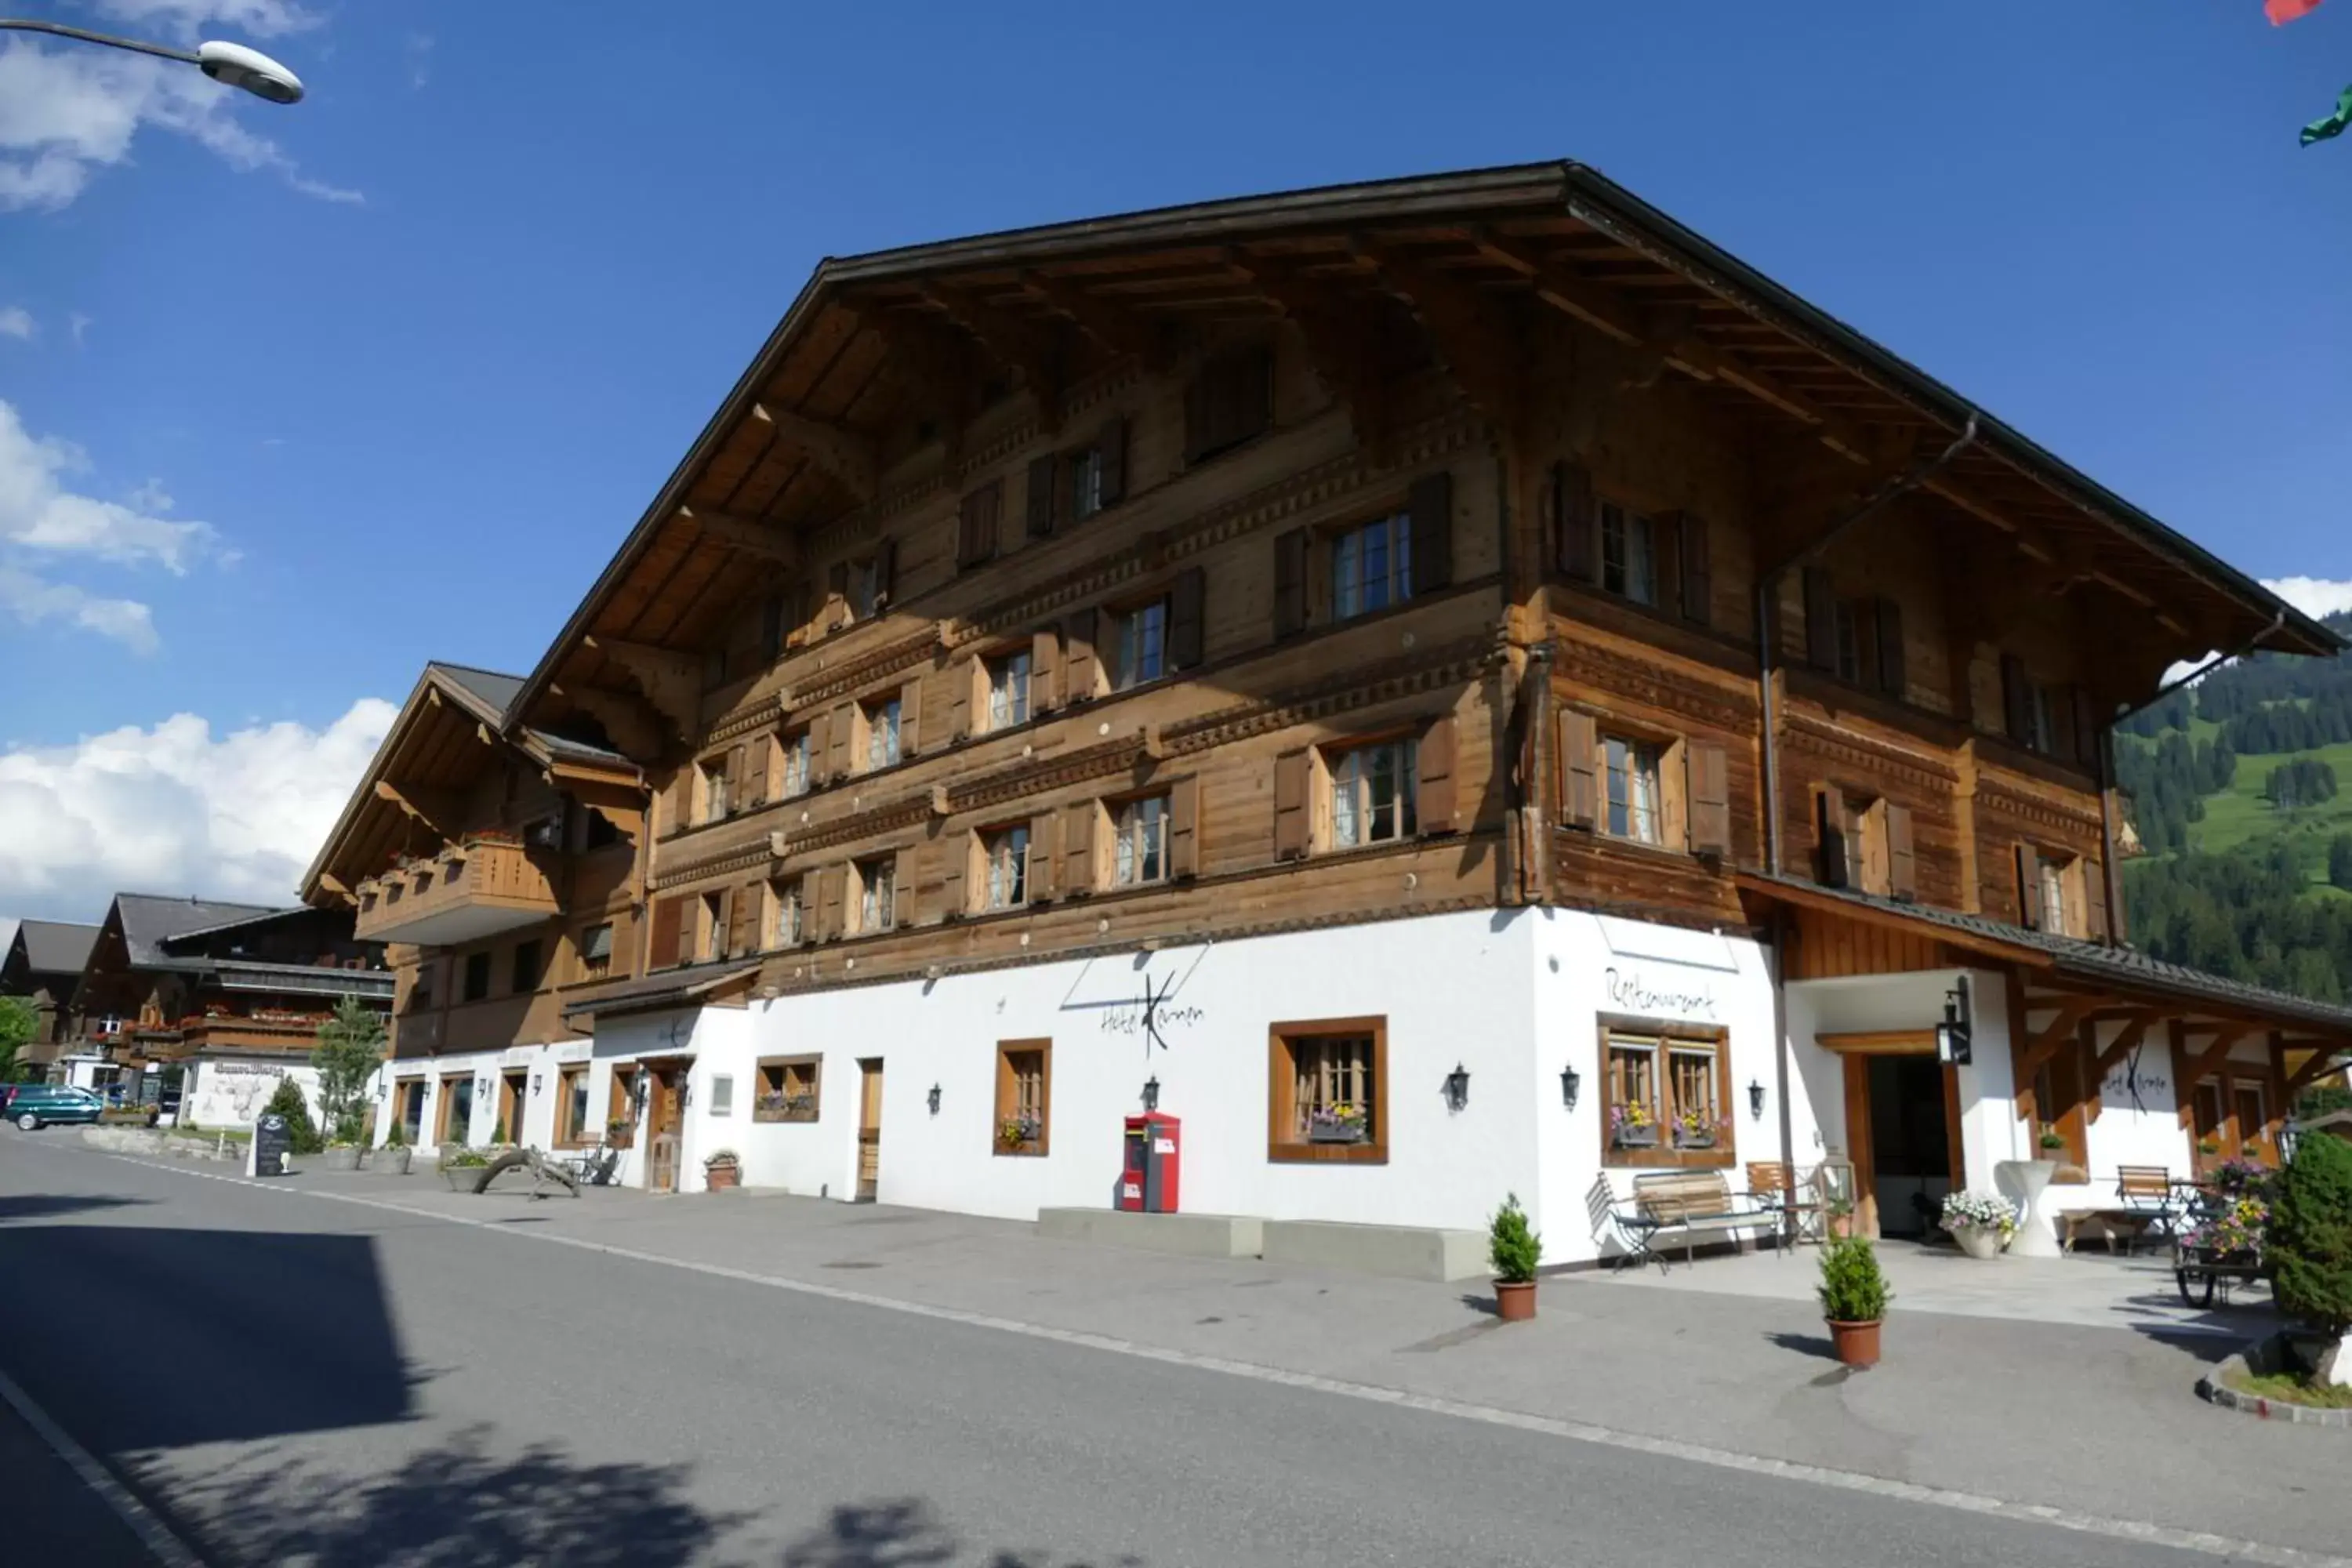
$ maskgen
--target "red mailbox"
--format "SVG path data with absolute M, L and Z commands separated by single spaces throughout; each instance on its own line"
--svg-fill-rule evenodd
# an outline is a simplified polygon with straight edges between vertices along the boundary
M 1178 1211 L 1181 1152 L 1181 1121 L 1174 1117 L 1155 1112 L 1125 1118 L 1124 1164 L 1119 1186 L 1118 1209 L 1132 1212 L 1171 1213 Z

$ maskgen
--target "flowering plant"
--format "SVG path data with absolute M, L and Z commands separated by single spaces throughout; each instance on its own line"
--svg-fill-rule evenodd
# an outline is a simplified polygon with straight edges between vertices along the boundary
M 1307 1129 L 1310 1138 L 1320 1136 L 1326 1141 L 1340 1141 L 1350 1137 L 1362 1138 L 1369 1133 L 1369 1108 L 1347 1102 L 1338 1102 L 1328 1106 L 1310 1108 L 1307 1113 Z
M 1942 1205 L 1941 1223 L 1948 1231 L 1966 1226 L 1999 1230 L 2005 1238 L 2015 1230 L 2017 1219 L 2015 1207 L 2010 1201 L 2000 1196 L 1965 1191 L 1948 1194 Z
M 1612 1109 L 1612 1130 L 1627 1128 L 1639 1129 L 1654 1126 L 1654 1116 L 1642 1102 L 1633 1101 Z
M 1036 1142 L 1043 1131 L 1042 1118 L 1033 1113 L 1017 1113 L 1003 1119 L 998 1129 L 999 1144 L 1008 1148 L 1020 1148 Z
M 2039 1136 L 2039 1146 L 2044 1150 L 2063 1150 L 2065 1146 L 2064 1137 L 2054 1125 L 2044 1123 Z
M 2184 1247 L 2206 1249 L 2221 1256 L 2259 1251 L 2270 1216 L 2270 1205 L 2262 1195 L 2242 1195 L 2234 1199 L 2214 1215 L 2191 1227 L 2182 1237 Z

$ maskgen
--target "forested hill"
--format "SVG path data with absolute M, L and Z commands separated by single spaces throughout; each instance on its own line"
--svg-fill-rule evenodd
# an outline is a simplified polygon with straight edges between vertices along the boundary
M 2352 784 L 2352 654 L 2325 660 L 2259 655 L 2223 667 L 2119 727 L 2116 772 L 2145 854 L 2126 868 L 2131 937 L 2158 956 L 2331 1002 L 2352 994 L 2352 795 L 2339 794 L 2339 783 Z M 2352 614 L 2337 614 L 2326 624 L 2352 636 Z

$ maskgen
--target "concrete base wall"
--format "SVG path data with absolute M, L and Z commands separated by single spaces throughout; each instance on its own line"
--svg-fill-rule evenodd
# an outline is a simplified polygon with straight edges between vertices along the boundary
M 1183 1214 L 1149 1214 L 1103 1209 L 1041 1208 L 1037 1221 L 1039 1235 L 1049 1238 L 1199 1257 L 1255 1258 L 1262 1255 L 1265 1222 L 1254 1216 Z
M 1468 1230 L 1366 1225 L 1315 1221 L 1267 1221 L 1264 1226 L 1263 1257 L 1269 1261 L 1442 1282 L 1484 1277 L 1488 1273 L 1488 1239 L 1484 1233 Z

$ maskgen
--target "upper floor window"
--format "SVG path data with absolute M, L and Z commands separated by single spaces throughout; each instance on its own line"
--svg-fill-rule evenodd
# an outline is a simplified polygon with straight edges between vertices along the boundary
M 1105 503 L 1103 498 L 1103 455 L 1098 447 L 1089 447 L 1070 455 L 1066 460 L 1065 479 L 1067 489 L 1069 514 L 1072 521 L 1083 521 L 1101 510 Z
M 728 815 L 729 796 L 729 773 L 727 758 L 723 753 L 698 764 L 696 781 L 697 823 L 710 823 L 721 820 Z
M 580 977 L 583 979 L 601 979 L 610 972 L 614 941 L 614 926 L 609 922 L 600 922 L 582 929 L 575 942 Z
M 811 786 L 812 744 L 808 731 L 803 730 L 788 735 L 778 736 L 772 741 L 770 773 L 776 799 L 790 799 L 806 794 Z
M 2034 930 L 2075 936 L 2089 935 L 2093 867 L 2079 858 L 2059 851 L 2046 851 L 2021 843 L 2016 849 L 2016 879 L 2021 923 Z
M 1612 837 L 1654 845 L 1664 841 L 1660 749 L 1654 744 L 1615 736 L 1603 736 L 1601 747 L 1605 786 L 1604 830 Z
M 1612 502 L 1601 502 L 1598 508 L 1601 550 L 1601 586 L 1607 591 L 1647 606 L 1656 605 L 1657 591 L 1653 524 L 1648 517 L 1629 510 Z
M 1331 842 L 1336 848 L 1406 838 L 1415 834 L 1414 773 L 1416 743 L 1412 738 L 1377 742 L 1349 750 L 1329 758 Z
M 896 858 L 885 856 L 853 863 L 851 869 L 856 884 L 854 904 L 857 917 L 856 934 L 887 931 L 894 927 L 896 912 Z
M 895 695 L 882 700 L 864 705 L 863 711 L 866 732 L 865 765 L 867 772 L 896 765 L 900 760 L 900 698 Z
M 1031 830 L 1025 826 L 1015 826 L 982 834 L 981 844 L 985 868 L 985 910 L 995 910 L 1014 908 L 1025 903 L 1028 898 L 1027 877 Z
M 490 993 L 492 973 L 492 956 L 488 951 L 468 953 L 465 958 L 463 972 L 462 1000 L 470 1003 L 486 999 Z
M 1167 837 L 1169 798 L 1164 795 L 1152 795 L 1127 802 L 1115 808 L 1113 859 L 1114 886 L 1128 887 L 1160 881 L 1167 877 Z
M 415 973 L 409 994 L 409 1007 L 411 1011 L 423 1011 L 430 1009 L 434 1005 L 435 980 L 438 961 L 429 956 L 420 962 Z
M 1113 675 L 1113 689 L 1123 690 L 1159 679 L 1165 671 L 1169 600 L 1163 597 L 1116 614 L 1116 643 Z
M 1030 717 L 1032 654 L 1025 649 L 986 660 L 988 728 L 993 731 L 1026 722 Z
M 960 568 L 972 567 L 993 557 L 998 552 L 999 521 L 1003 505 L 1003 482 L 1001 479 L 990 481 L 964 496 L 959 510 L 957 563 Z
M 888 605 L 895 565 L 895 542 L 887 539 L 878 541 L 871 552 L 835 563 L 828 574 L 827 595 L 838 604 L 833 616 L 837 620 L 862 620 L 871 617 Z
M 696 919 L 692 950 L 692 962 L 706 962 L 724 956 L 728 934 L 729 912 L 726 896 L 721 890 L 701 895 L 692 910 Z
M 538 939 L 520 942 L 513 950 L 511 963 L 511 992 L 524 994 L 537 990 L 542 972 L 542 944 Z
M 797 945 L 803 939 L 805 918 L 803 886 L 800 878 L 772 879 L 767 887 L 768 907 L 766 945 L 772 948 L 784 948 Z
M 1344 619 L 1386 608 L 1412 597 L 1412 521 L 1408 513 L 1399 513 L 1336 535 L 1330 546 L 1331 574 L 1330 600 L 1334 619 Z
M 785 635 L 786 604 L 782 593 L 769 595 L 761 603 L 759 647 L 763 661 L 772 665 L 783 652 Z
M 1255 437 L 1272 426 L 1273 356 L 1268 347 L 1259 343 L 1213 355 L 1198 371 L 1186 394 L 1185 458 L 1188 464 L 1198 463 Z

